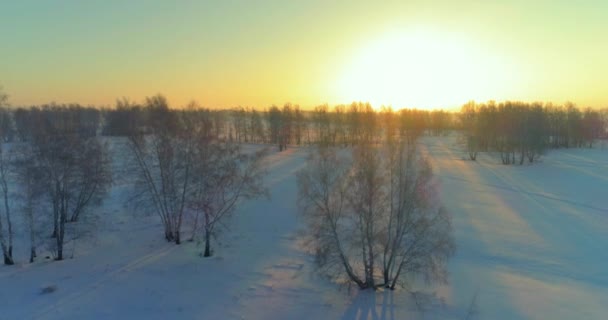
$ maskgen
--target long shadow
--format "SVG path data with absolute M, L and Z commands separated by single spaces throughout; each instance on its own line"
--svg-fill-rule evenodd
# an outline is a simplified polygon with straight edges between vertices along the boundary
M 493 184 L 489 183 L 477 183 L 467 179 L 459 177 L 447 175 L 442 175 L 439 177 L 443 178 L 465 182 L 478 185 L 483 186 L 504 190 L 516 193 L 524 193 L 528 195 L 536 197 L 564 203 L 569 204 L 575 206 L 586 208 L 591 210 L 603 213 L 608 213 L 608 209 L 593 206 L 580 202 L 563 198 L 551 196 L 535 192 L 531 192 L 519 190 L 518 189 L 502 185 Z
M 406 313 L 412 315 L 416 318 L 424 318 L 426 313 L 437 311 L 441 311 L 432 309 L 444 304 L 435 293 L 417 292 L 410 292 L 386 290 L 381 292 L 376 292 L 369 290 L 358 291 L 348 308 L 346 309 L 341 318 L 343 320 L 396 320 L 396 305 L 401 309 L 400 314 Z M 403 295 L 403 298 L 396 302 L 396 295 Z
M 341 318 L 343 320 L 378 320 L 380 319 L 376 310 L 376 293 L 369 290 L 359 291 Z

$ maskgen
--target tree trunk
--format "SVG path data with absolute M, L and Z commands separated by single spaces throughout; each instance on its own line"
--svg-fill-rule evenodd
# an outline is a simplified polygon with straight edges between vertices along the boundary
M 14 262 L 11 256 L 9 255 L 11 254 L 4 253 L 4 264 L 7 265 L 13 265 L 14 263 Z
M 67 218 L 66 213 L 61 213 L 60 217 L 58 235 L 56 239 L 57 245 L 57 259 L 58 261 L 63 260 L 63 249 L 64 245 L 65 229 L 65 225 Z
M 57 203 L 57 199 L 53 199 L 53 213 L 54 223 L 53 232 L 51 236 L 51 238 L 57 238 L 58 234 L 58 229 L 59 213 L 59 204 Z M 59 189 L 59 185 L 57 183 L 56 185 L 56 189 Z
M 210 219 L 209 215 L 206 211 L 205 214 L 205 250 L 203 256 L 205 257 L 209 257 L 212 255 L 210 247 L 210 238 L 211 232 Z
M 8 254 L 10 261 L 11 266 L 14 263 L 12 251 L 13 251 L 13 232 L 11 219 L 10 210 L 8 199 L 8 187 L 3 173 L 2 185 L 3 189 L 4 203 L 6 219 L 7 223 L 8 235 Z M 6 259 L 5 262 L 6 264 Z
M 166 241 L 171 242 L 174 240 L 174 236 L 172 231 L 166 225 L 165 230 L 165 235 Z
M 205 232 L 205 248 L 203 256 L 205 257 L 209 257 L 211 256 L 210 243 L 210 233 L 208 229 L 206 229 Z
M 63 260 L 63 244 L 59 239 L 59 237 L 57 237 L 57 255 L 56 260 L 59 261 Z
M 33 217 L 33 213 L 30 205 L 28 208 L 27 216 L 28 220 L 30 237 L 30 248 L 31 246 L 30 255 L 30 263 L 33 263 L 35 258 L 36 258 L 35 239 L 35 230 Z
M 30 250 L 30 258 L 29 262 L 32 263 L 33 263 L 35 258 L 36 258 L 36 254 L 35 247 L 32 246 Z
M 12 253 L 12 247 L 6 244 L 3 232 L 3 227 L 2 220 L 0 217 L 0 244 L 2 251 L 4 259 L 4 264 L 8 265 L 12 265 L 13 264 Z
M 386 288 L 389 288 L 389 272 L 388 267 L 385 267 L 383 274 L 384 284 Z

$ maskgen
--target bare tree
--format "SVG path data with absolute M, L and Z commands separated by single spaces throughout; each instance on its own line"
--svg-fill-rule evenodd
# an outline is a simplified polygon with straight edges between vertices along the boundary
M 4 217 L 0 216 L 0 245 L 3 252 L 4 262 L 6 265 L 10 265 L 14 264 L 13 253 L 13 238 L 14 234 L 13 230 L 13 226 L 11 218 L 11 209 L 9 203 L 9 168 L 11 160 L 9 155 L 3 142 L 0 142 L 0 187 L 3 201 Z
M 198 142 L 194 147 L 192 175 L 192 186 L 188 199 L 188 208 L 196 213 L 194 229 L 197 230 L 198 216 L 202 216 L 202 223 L 205 245 L 203 256 L 208 257 L 212 255 L 211 244 L 211 237 L 230 215 L 234 212 L 239 200 L 256 198 L 268 194 L 263 184 L 263 177 L 265 173 L 261 166 L 261 160 L 264 155 L 264 150 L 253 154 L 244 154 L 238 145 L 230 143 L 223 143 L 215 140 L 202 137 L 195 140 Z
M 78 137 L 71 138 L 60 138 L 51 144 L 51 150 L 45 150 L 42 155 L 46 164 L 45 168 L 48 172 L 48 181 L 51 183 L 48 188 L 50 200 L 53 206 L 53 220 L 56 228 L 54 232 L 57 243 L 57 260 L 63 260 L 63 249 L 66 230 L 66 223 L 77 221 L 82 213 L 105 193 L 106 187 L 110 182 L 106 146 L 95 138 L 85 139 Z
M 166 240 L 181 244 L 181 229 L 188 191 L 191 182 L 192 154 L 194 140 L 190 130 L 186 129 L 180 121 L 178 113 L 169 109 L 166 99 L 159 95 L 148 99 L 146 105 L 148 134 L 141 128 L 132 131 L 129 137 L 129 146 L 131 150 L 135 166 L 136 179 L 135 197 L 140 208 L 152 209 L 160 218 L 163 224 Z
M 279 151 L 283 151 L 283 144 L 284 140 L 283 136 L 284 120 L 283 115 L 278 107 L 273 105 L 267 112 L 268 132 L 268 136 L 270 144 L 278 144 L 279 148 Z
M 109 170 L 109 162 L 107 146 L 96 139 L 91 139 L 81 151 L 80 159 L 76 165 L 75 172 L 77 176 L 74 186 L 75 190 L 71 213 L 69 217 L 69 222 L 77 222 L 83 212 L 91 203 L 95 203 L 101 200 L 100 196 L 104 194 L 111 183 L 111 173 Z
M 37 255 L 36 251 L 37 243 L 37 231 L 34 217 L 37 204 L 42 197 L 44 190 L 44 186 L 39 184 L 44 173 L 40 172 L 41 166 L 34 163 L 35 159 L 30 156 L 31 152 L 27 149 L 32 147 L 28 144 L 23 143 L 18 147 L 17 156 L 15 160 L 16 180 L 20 188 L 20 195 L 25 222 L 27 226 L 29 236 L 30 254 L 29 262 L 32 263 Z
M 13 227 L 11 217 L 11 212 L 9 202 L 9 185 L 8 180 L 10 161 L 11 163 L 10 155 L 4 143 L 7 133 L 3 129 L 0 135 L 0 184 L 4 207 L 4 213 L 5 219 L 4 223 L 1 215 L 0 218 L 0 245 L 3 252 L 4 262 L 6 265 L 10 265 L 14 264 L 13 253 Z M 0 87 L 0 108 L 3 108 L 8 105 L 8 95 L 2 92 L 2 87 Z M 8 114 L 4 112 L 4 119 Z M 5 230 L 5 226 L 3 224 L 6 224 L 6 232 Z
M 348 182 L 349 186 L 347 199 L 351 210 L 351 219 L 355 227 L 354 240 L 360 246 L 360 260 L 363 267 L 365 278 L 365 283 L 367 287 L 375 288 L 376 284 L 375 279 L 377 260 L 379 252 L 379 246 L 378 236 L 381 229 L 381 221 L 386 210 L 387 203 L 386 176 L 382 169 L 383 164 L 379 152 L 369 145 L 360 145 L 355 148 L 353 155 L 354 160 Z
M 415 144 L 403 143 L 398 143 L 387 148 L 388 160 L 386 164 L 388 176 L 388 206 L 385 221 L 379 234 L 382 243 L 383 277 L 385 287 L 393 289 L 398 285 L 406 286 L 407 284 L 402 274 L 422 276 L 426 280 L 443 282 L 447 281 L 447 272 L 446 267 L 447 259 L 453 254 L 455 247 L 451 232 L 451 220 L 447 210 L 441 206 L 436 185 L 433 179 L 433 173 L 429 161 L 416 153 Z
M 462 106 L 460 113 L 460 118 L 461 126 L 464 132 L 466 141 L 468 155 L 470 160 L 476 161 L 477 156 L 479 151 L 480 143 L 479 145 L 478 115 L 477 117 L 475 102 L 472 101 Z
M 299 205 L 310 229 L 310 242 L 316 254 L 316 261 L 322 272 L 335 280 L 353 282 L 363 289 L 384 286 L 391 289 L 407 285 L 405 276 L 421 276 L 428 281 L 447 281 L 446 262 L 454 250 L 449 214 L 440 205 L 432 178 L 432 171 L 428 161 L 418 155 L 412 145 L 397 142 L 384 148 L 368 144 L 358 146 L 353 153 L 353 163 L 337 156 L 334 150 L 322 147 L 309 159 L 307 167 L 298 173 Z
M 331 118 L 329 114 L 329 108 L 327 104 L 323 104 L 325 105 L 320 105 L 314 108 L 312 115 L 312 120 L 314 124 L 315 138 L 317 142 L 328 146 L 331 142 Z
M 344 157 L 339 157 L 334 150 L 322 145 L 310 154 L 306 167 L 297 173 L 298 193 L 298 203 L 310 231 L 309 238 L 316 257 L 316 263 L 321 272 L 333 279 L 342 281 L 346 274 L 346 280 L 356 283 L 360 288 L 365 288 L 366 284 L 357 269 L 351 261 L 352 252 L 356 249 L 350 236 L 352 229 L 352 224 L 344 222 L 348 220 L 347 203 L 346 182 L 350 165 Z
M 293 121 L 293 131 L 295 142 L 298 146 L 302 144 L 302 140 L 305 123 L 304 124 L 304 119 L 303 112 L 300 108 L 298 104 L 294 106 Z
M 28 184 L 32 183 L 41 187 L 45 198 L 50 202 L 52 210 L 53 232 L 57 260 L 63 260 L 65 238 L 67 228 L 66 224 L 71 220 L 75 221 L 84 211 L 102 197 L 111 181 L 107 145 L 85 130 L 80 130 L 79 121 L 73 118 L 73 111 L 61 106 L 44 107 L 28 121 L 37 125 L 31 127 L 29 146 L 26 153 L 19 163 L 27 167 L 17 170 L 22 173 L 30 169 L 40 174 L 20 178 Z

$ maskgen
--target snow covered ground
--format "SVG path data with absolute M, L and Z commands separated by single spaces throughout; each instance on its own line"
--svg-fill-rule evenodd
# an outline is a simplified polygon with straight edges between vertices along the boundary
M 0 319 L 406 319 L 465 319 L 470 308 L 476 309 L 478 319 L 605 319 L 608 315 L 608 198 L 608 149 L 554 150 L 539 163 L 529 166 L 504 166 L 488 155 L 482 155 L 477 162 L 465 161 L 455 138 L 447 137 L 425 137 L 421 142 L 423 150 L 431 157 L 441 185 L 443 203 L 452 212 L 457 251 L 450 263 L 451 276 L 449 285 L 427 288 L 415 295 L 399 292 L 363 292 L 336 287 L 313 273 L 312 257 L 298 247 L 298 234 L 302 231 L 296 208 L 296 172 L 304 165 L 307 149 L 294 148 L 270 155 L 267 182 L 273 198 L 246 202 L 240 206 L 228 232 L 219 238 L 213 258 L 200 258 L 202 248 L 193 242 L 177 246 L 164 242 L 161 225 L 154 218 L 135 215 L 122 205 L 127 196 L 128 185 L 124 181 L 115 186 L 101 211 L 102 221 L 94 241 L 76 248 L 75 258 L 60 262 L 45 261 L 0 268 Z M 41 295 L 41 288 L 55 285 L 57 291 Z M 26 261 L 26 248 L 19 248 L 17 260 Z

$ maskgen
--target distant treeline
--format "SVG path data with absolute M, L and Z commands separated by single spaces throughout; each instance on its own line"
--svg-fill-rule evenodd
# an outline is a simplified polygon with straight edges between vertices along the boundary
M 299 106 L 288 103 L 281 107 L 273 106 L 261 110 L 241 107 L 221 110 L 202 108 L 193 103 L 185 108 L 169 108 L 163 112 L 179 114 L 180 119 L 191 117 L 205 127 L 209 134 L 221 139 L 237 142 L 275 144 L 282 150 L 288 145 L 306 145 L 320 143 L 347 146 L 362 142 L 377 142 L 403 137 L 412 140 L 425 133 L 439 135 L 458 128 L 453 114 L 442 110 L 432 111 L 405 109 L 395 111 L 389 108 L 374 110 L 369 103 L 353 103 L 349 105 L 339 105 L 332 108 L 326 105 L 319 106 L 311 110 L 302 110 Z M 166 99 L 161 96 L 149 97 L 141 104 L 119 99 L 113 109 L 101 109 L 73 104 L 65 105 L 51 104 L 39 106 L 12 108 L 1 108 L 0 113 L 0 135 L 7 141 L 19 140 L 27 141 L 32 132 L 41 126 L 52 126 L 56 131 L 77 130 L 81 134 L 111 136 L 128 136 L 136 132 L 144 134 L 150 130 L 155 117 L 159 115 L 156 101 L 161 99 L 166 106 Z
M 135 103 L 125 99 L 118 100 L 115 107 L 102 109 L 81 106 L 76 104 L 62 105 L 53 104 L 12 109 L 4 108 L 0 110 L 0 135 L 7 141 L 19 139 L 25 142 L 34 130 L 42 126 L 51 126 L 59 131 L 75 128 L 83 135 L 128 136 L 136 131 L 144 134 L 149 131 L 158 115 L 158 101 L 168 108 L 165 112 L 179 114 L 180 119 L 191 117 L 205 127 L 209 134 L 217 138 L 234 142 L 276 144 L 281 151 L 289 145 L 307 145 L 320 143 L 339 146 L 346 146 L 364 142 L 377 142 L 393 140 L 399 138 L 413 140 L 424 134 L 441 135 L 454 130 L 462 131 L 465 135 L 470 158 L 474 160 L 478 152 L 489 151 L 500 152 L 504 164 L 521 163 L 527 158 L 531 162 L 548 148 L 592 147 L 594 140 L 605 137 L 608 120 L 608 110 L 579 109 L 573 105 L 557 106 L 539 103 L 507 102 L 468 103 L 457 113 L 440 110 L 431 111 L 412 109 L 393 110 L 389 108 L 374 109 L 369 103 L 355 103 L 330 107 L 326 105 L 318 106 L 311 110 L 303 110 L 297 105 L 288 104 L 261 109 L 239 107 L 219 110 L 202 108 L 193 103 L 184 108 L 171 108 L 162 95 L 147 98 L 143 103 Z
M 453 114 L 443 111 L 426 111 L 406 109 L 397 111 L 390 109 L 375 111 L 369 103 L 353 103 L 349 105 L 339 105 L 332 108 L 324 104 L 311 110 L 303 110 L 297 105 L 287 103 L 281 107 L 273 106 L 262 110 L 241 107 L 221 110 L 202 109 L 192 105 L 184 109 L 173 111 L 185 113 L 199 113 L 213 135 L 227 140 L 244 143 L 256 143 L 277 144 L 282 151 L 288 145 L 307 145 L 319 143 L 347 146 L 363 141 L 379 141 L 400 136 L 415 138 L 428 130 L 434 134 L 440 134 L 454 128 Z M 102 132 L 105 135 L 126 135 L 135 128 L 146 131 L 149 106 L 133 104 L 126 101 L 119 101 L 115 109 L 103 111 L 105 121 Z
M 608 110 L 596 110 L 589 108 L 581 110 L 569 103 L 564 106 L 554 106 L 550 104 L 515 102 L 508 102 L 496 103 L 492 101 L 486 103 L 478 104 L 471 102 L 463 106 L 459 115 L 460 125 L 467 139 L 467 147 L 470 159 L 475 161 L 478 151 L 493 151 L 499 153 L 503 164 L 523 164 L 527 158 L 530 163 L 550 148 L 568 148 L 593 147 L 593 142 L 600 138 L 606 138 L 606 132 L 608 120 Z

